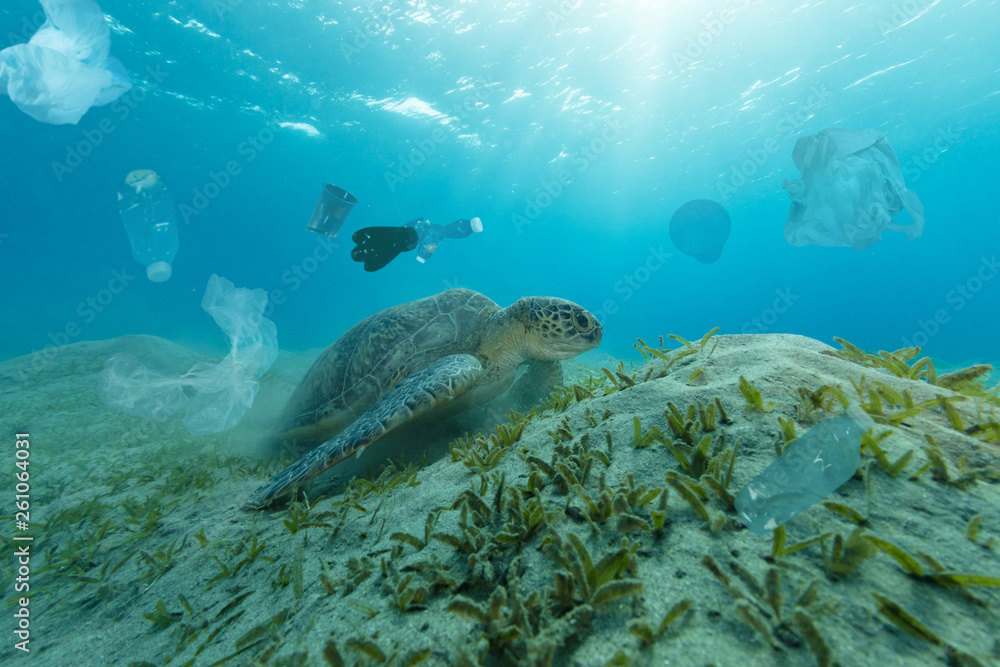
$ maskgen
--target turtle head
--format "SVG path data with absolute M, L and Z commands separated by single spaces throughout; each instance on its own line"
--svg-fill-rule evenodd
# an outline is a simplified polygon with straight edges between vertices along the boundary
M 568 359 L 598 346 L 602 337 L 602 326 L 594 316 L 581 306 L 568 300 L 552 297 L 523 297 L 504 310 L 513 329 L 523 332 L 523 338 L 520 344 L 522 354 L 528 358 L 543 360 L 559 360 Z

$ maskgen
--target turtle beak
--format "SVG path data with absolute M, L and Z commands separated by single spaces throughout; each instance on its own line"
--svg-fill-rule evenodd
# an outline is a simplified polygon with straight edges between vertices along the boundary
M 571 358 L 590 350 L 598 347 L 602 339 L 602 327 L 595 319 L 595 326 L 588 332 L 582 333 L 573 339 L 560 346 L 561 350 L 560 358 Z

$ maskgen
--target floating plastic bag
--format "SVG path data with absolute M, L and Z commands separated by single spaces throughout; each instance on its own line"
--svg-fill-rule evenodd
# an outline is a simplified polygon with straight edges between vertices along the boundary
M 230 353 L 218 364 L 203 362 L 196 364 L 183 376 L 172 378 L 145 367 L 131 354 L 116 354 L 109 358 L 99 378 L 98 393 L 103 403 L 139 417 L 161 419 L 177 412 L 188 404 L 191 392 L 195 393 L 183 423 L 193 435 L 204 435 L 224 431 L 235 427 L 252 404 L 259 387 L 258 379 L 271 367 L 278 353 L 275 324 L 262 314 L 267 303 L 266 291 L 258 289 L 237 288 L 225 278 L 214 275 L 210 278 L 201 307 L 211 315 L 230 339 L 231 345 Z
M 89 108 L 110 103 L 132 87 L 125 69 L 119 60 L 110 54 L 110 30 L 99 6 L 91 0 L 41 0 L 47 20 L 26 44 L 18 44 L 0 51 L 0 92 L 7 94 L 20 109 L 37 120 L 54 124 L 76 124 Z
M 818 135 L 799 138 L 793 151 L 793 159 L 804 178 L 785 181 L 782 186 L 793 200 L 784 232 L 786 240 L 793 245 L 849 246 L 857 250 L 868 248 L 880 239 L 883 231 L 902 231 L 911 241 L 922 234 L 924 223 L 923 207 L 916 194 L 906 188 L 898 158 L 883 133 L 870 129 L 859 131 L 837 128 L 824 130 Z M 901 225 L 891 219 L 905 208 L 913 220 L 911 225 Z
M 177 378 L 170 378 L 141 364 L 135 356 L 127 353 L 120 353 L 112 356 L 106 361 L 104 369 L 99 377 L 98 394 L 103 402 L 135 416 L 151 419 L 161 420 L 175 413 L 187 405 L 190 400 Z
M 188 385 L 196 387 L 199 393 L 193 400 L 184 421 L 185 426 L 195 435 L 223 431 L 235 426 L 252 404 L 259 387 L 258 380 L 270 367 L 279 355 L 275 324 L 262 314 L 267 304 L 267 293 L 262 289 L 235 288 L 232 282 L 213 274 L 210 280 L 201 304 L 231 340 L 231 352 L 220 364 L 196 363 L 183 378 Z

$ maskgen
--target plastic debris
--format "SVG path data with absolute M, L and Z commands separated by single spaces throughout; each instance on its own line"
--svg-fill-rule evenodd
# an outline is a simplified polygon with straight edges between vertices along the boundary
M 139 169 L 129 173 L 119 188 L 118 201 L 120 214 L 131 243 L 134 259 L 147 267 L 147 277 L 154 282 L 165 282 L 172 274 L 172 263 L 179 246 L 175 204 L 158 173 L 148 169 Z
M 109 104 L 133 86 L 121 61 L 110 55 L 110 29 L 99 6 L 91 0 L 40 0 L 47 20 L 26 44 L 16 44 L 0 51 L 0 92 L 9 96 L 20 109 L 38 121 L 54 124 L 76 124 L 91 107 Z
M 872 129 L 860 131 L 836 128 L 823 130 L 819 135 L 799 138 L 793 151 L 793 160 L 804 178 L 785 181 L 782 186 L 793 200 L 784 231 L 786 240 L 792 245 L 848 246 L 858 250 L 867 248 L 880 240 L 883 231 L 903 231 L 911 241 L 922 235 L 924 223 L 924 209 L 917 195 L 906 188 L 900 163 L 885 134 Z M 905 226 L 892 220 L 905 209 L 913 222 Z
M 132 354 L 116 354 L 109 358 L 99 376 L 98 395 L 105 404 L 144 418 L 162 419 L 177 412 L 191 402 L 183 423 L 193 435 L 204 435 L 229 430 L 237 425 L 252 404 L 259 387 L 258 379 L 271 367 L 278 353 L 275 323 L 262 315 L 267 303 L 267 293 L 261 289 L 236 288 L 232 282 L 213 274 L 208 283 L 202 306 L 214 319 L 230 339 L 231 351 L 220 363 L 199 362 L 181 377 L 168 377 L 141 364 Z
M 759 535 L 764 535 L 816 504 L 851 478 L 860 464 L 861 437 L 873 424 L 870 418 L 855 405 L 847 411 L 849 415 L 827 419 L 809 430 L 796 440 L 762 472 L 739 491 L 736 497 L 735 506 L 740 518 L 751 531 Z

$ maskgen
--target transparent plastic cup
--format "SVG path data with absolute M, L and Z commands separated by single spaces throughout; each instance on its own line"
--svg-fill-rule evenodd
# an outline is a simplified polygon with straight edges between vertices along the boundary
M 322 191 L 307 226 L 308 231 L 334 238 L 337 236 L 343 225 L 353 208 L 358 202 L 357 198 L 346 190 L 330 183 L 324 183 Z

